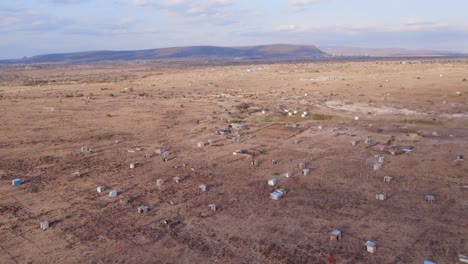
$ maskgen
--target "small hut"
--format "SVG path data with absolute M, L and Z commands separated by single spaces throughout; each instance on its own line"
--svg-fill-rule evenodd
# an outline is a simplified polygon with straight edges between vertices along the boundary
M 271 186 L 275 186 L 277 183 L 277 179 L 273 179 L 275 178 L 268 180 L 268 185 Z
M 301 171 L 302 175 L 304 175 L 305 176 L 310 175 L 310 169 L 304 169 Z
M 149 209 L 149 207 L 145 206 L 141 206 L 137 208 L 137 212 L 140 214 L 144 214 L 148 213 Z
M 333 241 L 337 241 L 341 240 L 341 231 L 337 230 L 335 230 L 331 232 L 330 235 L 330 239 Z
M 204 147 L 205 147 L 205 143 L 203 142 L 198 142 L 197 145 L 199 148 Z
M 18 186 L 22 185 L 23 182 L 19 179 L 16 179 L 12 180 L 12 185 L 14 186 Z
M 116 197 L 118 194 L 117 190 L 111 190 L 109 193 L 109 197 Z
M 104 192 L 105 188 L 104 186 L 100 186 L 98 187 L 97 188 L 97 192 L 100 193 Z
M 276 160 L 272 160 L 272 165 L 277 165 L 278 163 L 278 161 Z
M 284 194 L 278 191 L 275 191 L 270 194 L 270 198 L 274 200 L 280 200 L 284 195 Z
M 425 196 L 425 201 L 427 202 L 431 202 L 431 203 L 435 201 L 435 196 L 430 194 L 429 194 Z
M 378 159 L 379 162 L 382 163 L 385 161 L 385 157 L 383 156 L 379 156 Z
M 201 185 L 199 185 L 200 190 L 203 192 L 207 191 L 207 186 L 203 184 Z
M 393 179 L 393 177 L 389 176 L 384 176 L 383 181 L 385 183 L 390 183 Z
M 374 162 L 373 169 L 375 171 L 380 170 L 382 168 L 383 164 L 379 162 L 375 163 Z
M 163 179 L 159 179 L 156 181 L 156 185 L 159 187 L 160 187 L 164 184 L 164 180 Z
M 40 222 L 40 228 L 43 230 L 45 230 L 49 228 L 49 222 L 47 221 L 44 221 Z
M 375 253 L 377 249 L 377 244 L 374 242 L 370 241 L 366 241 L 364 245 L 366 251 L 370 253 Z
M 377 193 L 375 196 L 376 199 L 382 201 L 386 200 L 387 198 L 387 194 L 385 193 Z
M 218 210 L 218 206 L 215 204 L 210 204 L 208 205 L 212 211 L 217 211 Z
M 304 162 L 300 162 L 298 165 L 298 168 L 301 169 L 305 169 L 306 168 L 306 164 Z
M 180 179 L 181 181 L 180 177 L 176 176 L 177 177 L 173 177 L 173 179 L 176 183 L 180 183 Z

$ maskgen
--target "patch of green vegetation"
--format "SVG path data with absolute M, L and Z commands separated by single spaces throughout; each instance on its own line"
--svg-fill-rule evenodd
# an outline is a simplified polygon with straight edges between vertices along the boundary
M 195 132 L 199 133 L 203 132 L 208 128 L 206 127 L 201 127 L 196 129 L 195 128 Z
M 426 125 L 441 125 L 442 123 L 442 122 L 435 120 L 417 119 L 402 119 L 404 120 L 399 120 L 399 123 L 405 124 L 409 124 Z
M 34 79 L 27 79 L 23 81 L 23 85 L 26 86 L 33 86 L 45 84 L 48 84 L 48 81 L 44 80 Z
M 100 140 L 106 140 L 110 139 L 115 135 L 111 133 L 104 133 L 97 135 L 92 137 L 92 138 Z
M 35 167 L 49 164 L 53 163 L 57 161 L 57 158 L 52 156 L 41 156 L 35 159 L 31 162 L 31 165 Z

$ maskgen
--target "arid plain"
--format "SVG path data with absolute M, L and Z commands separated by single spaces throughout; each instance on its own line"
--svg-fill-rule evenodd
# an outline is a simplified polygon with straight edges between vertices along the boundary
M 468 167 L 462 156 L 468 154 L 468 60 L 422 59 L 418 60 L 355 61 L 237 65 L 189 65 L 149 62 L 103 65 L 0 67 L 0 263 L 329 263 L 331 255 L 338 263 L 422 263 L 426 260 L 442 263 L 458 263 L 458 254 L 468 255 Z M 270 199 L 270 193 L 279 188 L 288 191 L 281 200 Z M 369 253 L 363 248 L 367 240 L 377 243 L 376 253 Z M 329 233 L 336 229 L 342 232 L 342 240 L 332 241 Z M 374 170 L 378 155 L 384 156 L 381 169 Z M 150 210 L 144 215 L 137 212 L 138 206 L 147 206 Z M 403 153 L 390 154 L 387 148 L 406 149 Z M 43 231 L 38 224 L 48 220 L 51 226 Z M 18 178 L 24 182 L 21 186 L 12 186 L 12 180 Z M 310 169 L 310 175 L 302 175 L 300 166 Z M 385 201 L 375 199 L 378 193 L 386 193 Z M 118 197 L 109 197 L 109 190 L 118 190 Z M 436 198 L 433 202 L 424 201 L 428 193 Z M 267 185 L 271 178 L 278 180 L 275 186 Z M 394 177 L 388 184 L 383 181 L 384 176 Z M 96 191 L 98 186 L 105 186 L 103 194 Z M 215 204 L 218 210 L 212 211 L 208 204 Z M 80 151 L 84 145 L 94 151 Z M 200 190 L 199 185 L 206 185 L 206 191 Z

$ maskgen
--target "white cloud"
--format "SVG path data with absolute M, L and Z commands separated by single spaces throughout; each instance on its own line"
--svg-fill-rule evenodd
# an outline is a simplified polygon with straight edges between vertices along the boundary
M 291 5 L 296 6 L 305 6 L 316 3 L 321 1 L 323 0 L 292 0 L 290 1 Z

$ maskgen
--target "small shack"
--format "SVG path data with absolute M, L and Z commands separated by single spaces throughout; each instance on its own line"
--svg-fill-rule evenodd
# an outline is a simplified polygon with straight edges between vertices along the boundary
M 143 155 L 145 156 L 144 157 L 147 159 L 151 158 L 151 154 L 147 153 Z
M 118 194 L 117 190 L 111 190 L 109 193 L 109 197 L 116 197 Z
M 203 184 L 201 185 L 199 185 L 200 190 L 203 192 L 207 191 L 207 186 Z
M 385 183 L 390 183 L 393 179 L 393 177 L 389 176 L 384 176 L 383 181 Z
M 333 241 L 337 241 L 341 240 L 341 231 L 337 230 L 335 230 L 331 232 L 330 235 L 330 239 Z
M 176 176 L 177 177 L 173 177 L 173 179 L 176 183 L 180 183 L 180 179 L 181 181 L 180 177 Z
M 352 146 L 356 146 L 357 145 L 357 141 L 353 140 L 354 141 L 351 141 Z
M 208 205 L 212 211 L 217 211 L 218 210 L 218 206 L 215 204 L 210 204 Z
M 22 181 L 19 179 L 16 179 L 12 180 L 12 185 L 14 186 L 18 186 L 22 185 Z
M 426 260 L 425 259 L 424 264 L 435 264 L 437 263 L 430 261 Z
M 105 188 L 104 186 L 100 186 L 98 187 L 97 188 L 97 192 L 100 193 L 104 192 Z
M 377 248 L 377 244 L 374 242 L 370 241 L 366 241 L 364 245 L 366 251 L 370 253 L 372 253 L 376 252 Z
M 385 161 L 385 157 L 383 156 L 379 156 L 378 159 L 379 162 L 382 163 Z
M 278 161 L 276 160 L 272 160 L 272 165 L 277 165 L 278 163 Z
M 137 165 L 137 163 L 131 163 L 130 165 L 130 169 L 134 169 Z
M 301 169 L 305 169 L 306 168 L 306 164 L 304 162 L 300 162 L 299 164 L 298 162 L 298 168 Z
M 260 163 L 256 160 L 252 160 L 251 163 L 252 166 L 258 166 L 259 164 Z
M 310 175 L 310 169 L 304 169 L 301 171 L 302 175 L 304 175 L 305 176 Z
M 284 177 L 288 178 L 292 177 L 292 173 L 290 172 L 286 172 L 284 175 Z
M 435 201 L 435 196 L 430 194 L 429 194 L 425 196 L 425 201 L 427 202 L 431 202 L 431 203 Z
M 385 193 L 377 193 L 375 196 L 376 199 L 382 201 L 386 200 L 387 198 L 387 194 Z
M 459 254 L 458 257 L 459 257 L 459 261 L 463 263 L 468 263 L 468 256 Z
M 45 230 L 49 228 L 49 222 L 47 221 L 41 221 L 40 224 L 40 228 L 43 230 Z
M 275 186 L 277 183 L 277 179 L 273 179 L 275 178 L 268 180 L 268 185 L 271 186 Z
M 199 142 L 198 141 L 197 146 L 201 148 L 201 147 L 205 147 L 205 143 L 203 142 Z
M 275 191 L 270 194 L 270 198 L 274 200 L 279 200 L 284 196 L 283 193 L 282 193 L 278 191 Z
M 374 162 L 373 169 L 375 171 L 380 170 L 382 168 L 383 164 L 379 162 L 375 163 Z
M 163 179 L 159 179 L 156 181 L 156 185 L 159 187 L 160 187 L 164 184 L 164 180 Z
M 144 214 L 148 213 L 149 209 L 149 207 L 145 206 L 141 206 L 137 208 L 137 212 L 140 214 Z

